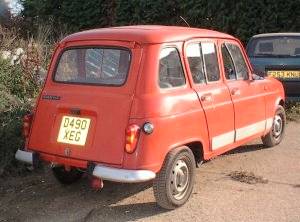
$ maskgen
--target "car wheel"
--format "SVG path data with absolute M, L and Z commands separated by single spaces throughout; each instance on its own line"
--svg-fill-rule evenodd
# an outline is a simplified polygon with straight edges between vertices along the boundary
M 153 186 L 154 195 L 157 202 L 162 208 L 169 209 L 174 209 L 186 203 L 192 192 L 194 183 L 195 165 L 196 167 L 194 156 L 191 150 L 187 147 L 181 147 L 171 151 L 169 154 L 168 154 L 160 171 L 157 175 L 154 181 Z
M 272 127 L 269 133 L 263 137 L 262 136 L 262 141 L 264 145 L 268 147 L 272 147 L 279 144 L 282 140 L 284 136 L 285 131 L 286 117 L 285 111 L 283 107 L 282 106 L 278 106 L 274 117 Z
M 52 168 L 52 170 L 53 174 L 58 181 L 63 184 L 68 185 L 73 183 L 77 181 L 82 177 L 83 173 L 84 172 L 78 171 L 80 170 L 73 168 L 69 170 L 71 171 L 66 171 L 64 167 L 62 166 L 60 167 L 56 167 Z

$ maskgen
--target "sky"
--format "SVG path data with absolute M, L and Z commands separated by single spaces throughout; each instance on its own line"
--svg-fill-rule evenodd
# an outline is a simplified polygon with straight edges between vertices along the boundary
M 8 2 L 8 6 L 11 8 L 11 12 L 14 14 L 16 14 L 20 12 L 22 8 L 22 7 L 18 1 L 19 0 L 4 0 L 7 4 Z

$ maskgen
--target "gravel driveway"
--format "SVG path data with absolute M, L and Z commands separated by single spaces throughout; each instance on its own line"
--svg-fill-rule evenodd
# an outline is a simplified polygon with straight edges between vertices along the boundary
M 287 221 L 300 222 L 300 123 L 293 122 L 288 124 L 285 138 L 281 145 L 269 149 L 263 148 L 260 141 L 256 141 L 251 144 L 234 150 L 205 163 L 197 170 L 196 183 L 193 193 L 188 203 L 179 209 L 172 211 L 161 210 L 156 204 L 152 192 L 151 183 L 143 184 L 121 184 L 105 182 L 103 191 L 94 191 L 90 189 L 85 178 L 79 183 L 69 186 L 63 186 L 57 183 L 47 168 L 23 177 L 5 179 L 0 179 L 0 221 L 110 221 L 203 221 L 207 222 L 212 221 L 216 222 L 221 221 L 263 221 L 282 222 Z

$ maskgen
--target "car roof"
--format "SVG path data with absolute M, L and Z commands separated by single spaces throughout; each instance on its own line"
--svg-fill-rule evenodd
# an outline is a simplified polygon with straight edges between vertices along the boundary
M 299 36 L 300 38 L 300 33 L 296 33 L 289 32 L 285 33 L 267 33 L 255 35 L 252 38 L 270 37 L 274 37 L 287 36 L 287 37 L 290 36 Z
M 227 34 L 211 30 L 194 28 L 187 27 L 171 26 L 147 25 L 139 25 L 135 26 L 126 26 L 106 28 L 94 29 L 76 33 L 68 36 L 61 41 L 65 42 L 81 40 L 114 40 L 136 42 L 141 43 L 157 43 L 170 42 L 183 41 L 189 39 L 198 37 L 213 38 L 224 38 L 235 39 L 235 38 Z

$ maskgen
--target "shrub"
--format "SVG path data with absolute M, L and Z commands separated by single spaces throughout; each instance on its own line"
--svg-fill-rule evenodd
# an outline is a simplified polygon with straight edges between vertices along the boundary
M 28 84 L 23 84 L 22 73 L 20 67 L 16 66 L 11 66 L 8 61 L 0 60 L 0 128 L 0 175 L 17 172 L 23 169 L 15 166 L 23 166 L 22 164 L 18 164 L 14 159 L 14 155 L 15 151 L 23 145 L 23 139 L 21 134 L 22 116 L 30 110 L 30 100 L 26 99 L 26 95 L 33 93 L 28 93 L 29 89 L 34 87 L 28 87 Z
M 1 97 L 0 104 L 1 109 L 0 112 L 0 169 L 0 176 L 9 174 L 17 172 L 24 169 L 17 166 L 24 166 L 18 163 L 14 160 L 14 154 L 18 148 L 22 147 L 23 143 L 23 139 L 21 133 L 22 116 L 28 111 L 28 107 L 21 103 L 18 99 L 7 92 L 3 91 L 3 87 L 0 93 Z
M 300 102 L 288 102 L 286 105 L 287 119 L 291 121 L 300 121 Z
M 31 110 L 35 98 L 39 93 L 50 57 L 53 48 L 53 44 L 48 43 L 46 35 L 50 33 L 47 30 L 41 29 L 41 34 L 35 39 L 31 38 L 23 40 L 16 31 L 5 29 L 0 26 L 0 176 L 17 173 L 24 170 L 24 165 L 19 163 L 14 159 L 14 155 L 17 149 L 23 147 L 23 139 L 21 133 L 22 119 L 25 113 Z

